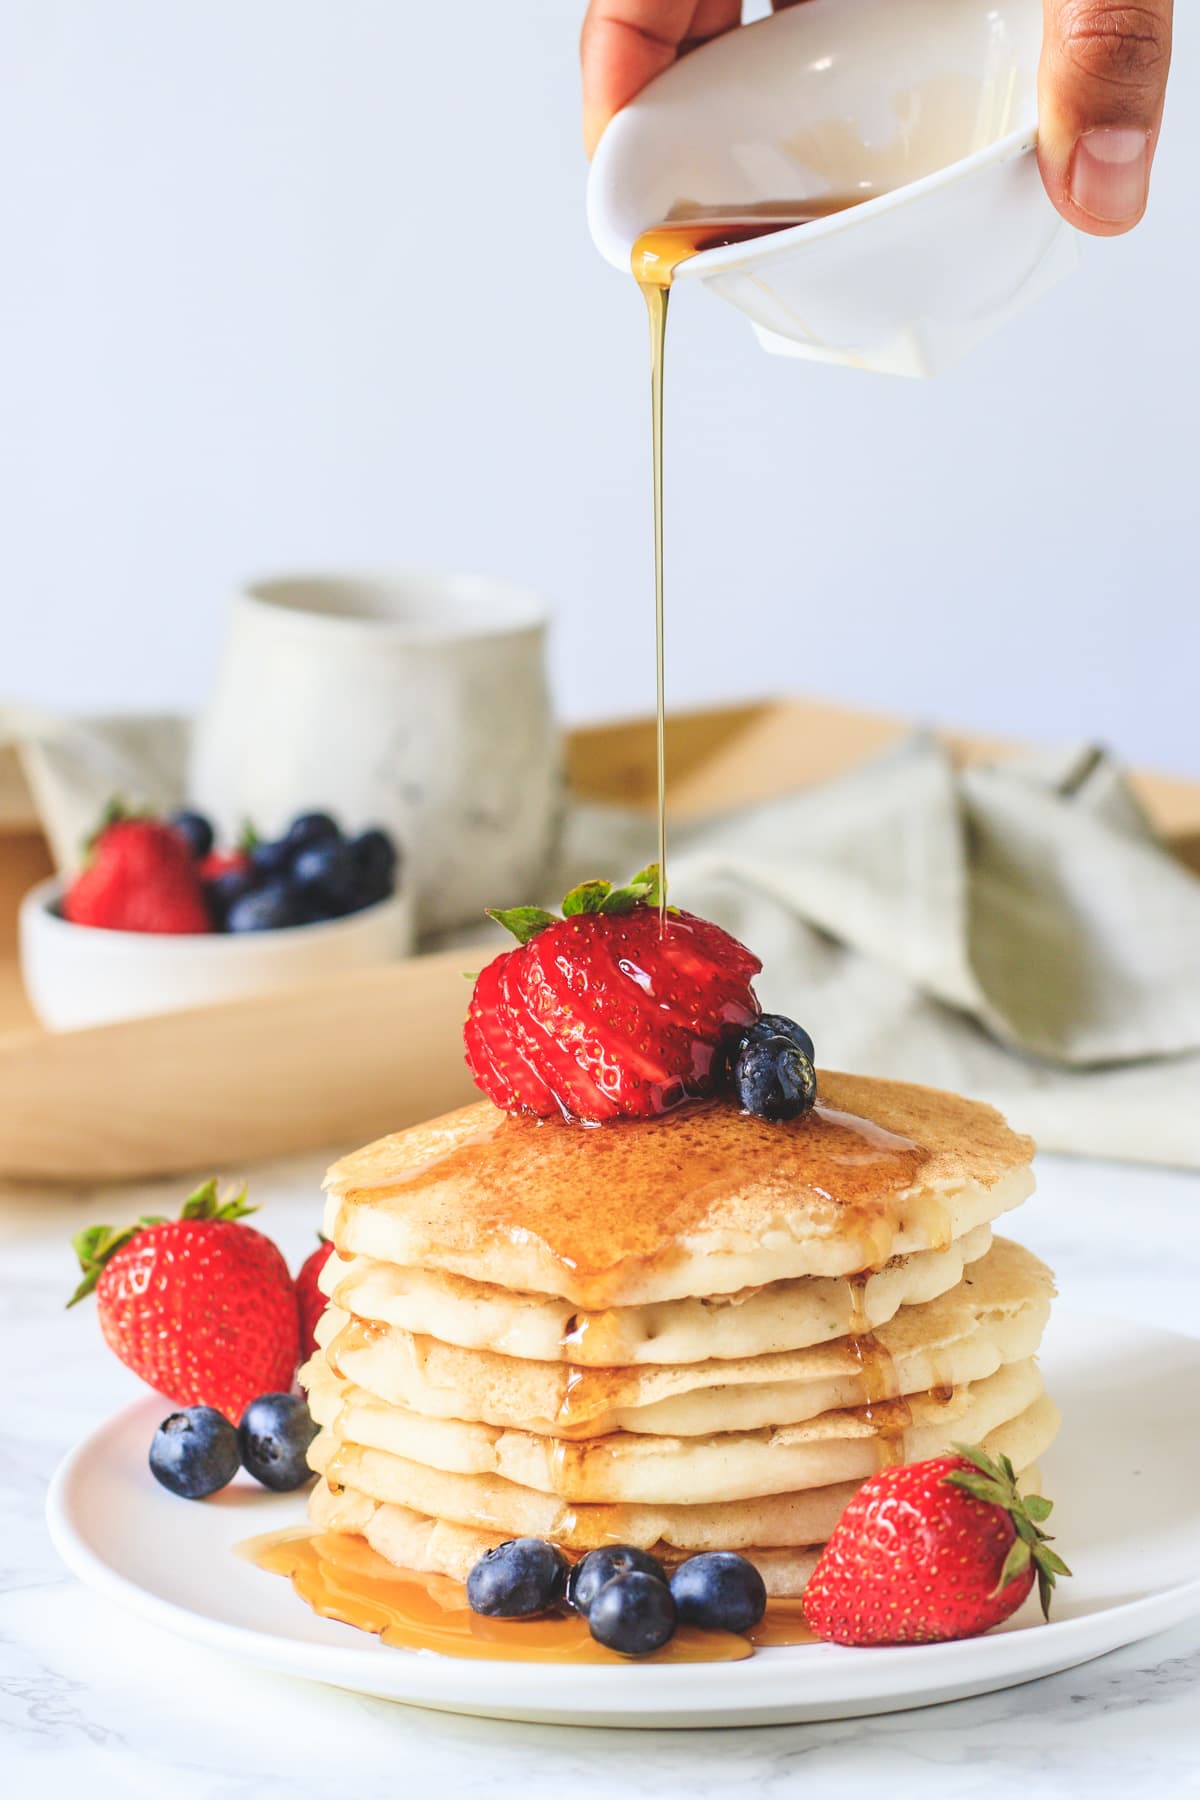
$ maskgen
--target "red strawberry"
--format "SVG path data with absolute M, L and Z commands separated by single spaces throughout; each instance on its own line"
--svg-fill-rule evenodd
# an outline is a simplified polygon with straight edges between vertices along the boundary
M 649 1117 L 714 1089 L 723 1040 L 760 1013 L 750 982 L 762 965 L 743 945 L 715 925 L 672 908 L 659 918 L 659 870 L 654 864 L 618 891 L 602 880 L 585 883 L 566 896 L 562 919 L 531 906 L 491 914 L 517 936 L 521 947 L 501 954 L 478 976 L 464 1033 L 467 1061 L 479 1087 L 504 1110 L 602 1121 L 620 1116 Z
M 240 872 L 249 867 L 250 859 L 248 852 L 238 849 L 233 850 L 212 850 L 197 864 L 197 872 L 202 883 L 210 883 L 228 872 Z
M 516 1053 L 513 1037 L 503 1017 L 501 983 L 505 966 L 517 952 L 510 951 L 499 954 L 477 977 L 464 1033 L 467 1061 L 479 1085 L 499 1105 L 509 1111 L 528 1111 L 545 1116 L 556 1110 L 554 1098 L 542 1077 Z
M 333 1250 L 332 1242 L 322 1237 L 319 1245 L 303 1263 L 295 1279 L 295 1283 L 299 1312 L 300 1346 L 300 1362 L 307 1361 L 316 1351 L 315 1327 L 328 1301 L 318 1285 L 320 1275 Z
M 110 811 L 93 842 L 90 861 L 69 887 L 63 899 L 63 915 L 74 924 L 117 930 L 165 934 L 207 933 L 213 929 L 190 850 L 182 835 L 169 825 L 152 818 L 126 816 Z
M 1036 1574 L 1045 1617 L 1057 1575 L 1070 1573 L 1041 1528 L 1053 1505 L 1040 1495 L 1021 1496 L 1011 1461 L 1002 1455 L 994 1462 L 976 1447 L 956 1446 L 958 1454 L 885 1469 L 865 1482 L 844 1511 L 807 1584 L 802 1605 L 806 1621 L 818 1637 L 845 1645 L 865 1646 L 936 1642 L 979 1635 L 1010 1616 L 1028 1596 Z
M 249 1402 L 260 1394 L 290 1389 L 298 1359 L 299 1329 L 296 1291 L 282 1254 L 269 1238 L 240 1222 L 250 1211 L 242 1194 L 222 1205 L 213 1179 L 188 1198 L 179 1221 L 145 1217 L 124 1231 L 101 1225 L 79 1233 L 73 1242 L 84 1276 L 69 1305 L 95 1289 L 101 1326 L 108 1345 L 127 1366 L 178 1406 L 209 1404 L 236 1424 Z

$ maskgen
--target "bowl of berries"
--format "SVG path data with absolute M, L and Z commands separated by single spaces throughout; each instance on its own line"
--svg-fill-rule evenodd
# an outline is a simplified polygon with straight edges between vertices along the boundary
M 277 840 L 261 840 L 249 828 L 236 846 L 219 847 L 207 818 L 187 808 L 162 817 L 128 812 L 114 802 L 87 846 L 84 863 L 73 876 L 45 881 L 26 894 L 20 913 L 21 966 L 26 990 L 38 1018 L 51 1030 L 73 1029 L 257 995 L 400 958 L 413 949 L 414 929 L 410 895 L 401 881 L 398 851 L 388 833 L 373 827 L 349 834 L 326 812 L 302 813 Z

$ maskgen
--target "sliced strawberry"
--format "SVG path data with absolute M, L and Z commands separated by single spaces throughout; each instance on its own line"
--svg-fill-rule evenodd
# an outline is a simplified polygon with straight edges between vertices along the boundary
M 553 989 L 541 979 L 539 967 L 527 960 L 527 952 L 513 952 L 502 974 L 500 986 L 505 1006 L 505 1019 L 517 1050 L 542 1077 L 556 1105 L 555 1109 L 592 1123 L 615 1117 L 619 1109 L 613 1100 L 607 1097 L 578 1059 L 565 1034 L 563 1012 Z
M 649 869 L 616 893 L 607 882 L 588 882 L 567 897 L 562 919 L 532 907 L 495 915 L 519 938 L 521 947 L 498 958 L 480 976 L 465 1034 L 467 1058 L 479 1084 L 499 1105 L 548 1115 L 558 1106 L 568 1115 L 597 1123 L 618 1116 L 647 1117 L 663 1112 L 686 1098 L 711 1093 L 724 1040 L 735 1027 L 756 1018 L 759 1008 L 750 983 L 760 962 L 719 927 L 673 909 L 659 916 L 657 869 Z M 528 1083 L 530 1075 L 540 1080 L 544 1095 Z
M 629 933 L 615 929 L 631 922 L 613 920 L 611 933 L 599 933 L 592 924 L 572 921 L 541 934 L 526 950 L 528 981 L 538 979 L 553 1006 L 554 1034 L 601 1093 L 619 1105 L 622 1094 L 631 1100 L 669 1082 L 674 1069 L 692 1069 L 692 1038 L 678 1026 L 629 968 Z
M 530 1111 L 546 1117 L 558 1109 L 545 1081 L 520 1053 L 505 1018 L 500 986 L 503 969 L 514 952 L 505 952 L 488 965 L 476 980 L 464 1034 L 468 1062 L 479 1084 L 495 1104 L 508 1111 Z

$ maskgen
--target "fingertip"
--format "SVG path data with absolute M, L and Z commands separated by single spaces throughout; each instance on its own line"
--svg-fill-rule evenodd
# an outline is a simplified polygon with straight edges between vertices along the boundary
M 1084 234 L 1100 237 L 1122 236 L 1141 222 L 1147 207 L 1152 133 L 1132 127 L 1098 127 L 1082 131 L 1073 143 L 1058 148 L 1043 141 L 1039 148 L 1039 163 L 1045 190 L 1061 217 Z
M 582 131 L 583 145 L 587 158 L 591 159 L 611 115 L 598 107 L 584 104 Z

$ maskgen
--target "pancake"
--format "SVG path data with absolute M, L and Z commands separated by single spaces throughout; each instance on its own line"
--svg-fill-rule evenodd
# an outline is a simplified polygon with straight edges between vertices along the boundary
M 357 1389 L 345 1393 L 328 1434 L 334 1448 L 314 1449 L 313 1462 L 331 1477 L 357 1490 L 442 1516 L 456 1516 L 438 1501 L 442 1483 L 466 1481 L 488 1491 L 496 1481 L 513 1491 L 506 1499 L 518 1530 L 537 1534 L 535 1526 L 519 1524 L 523 1501 L 549 1495 L 575 1505 L 667 1505 L 724 1503 L 863 1480 L 880 1467 L 881 1435 L 901 1441 L 902 1453 L 888 1460 L 919 1460 L 942 1453 L 951 1441 L 977 1442 L 1035 1402 L 1043 1389 L 1034 1359 L 1004 1366 L 985 1380 L 941 1395 L 919 1395 L 753 1433 L 731 1431 L 700 1438 L 651 1437 L 620 1433 L 576 1443 L 454 1420 L 432 1419 L 369 1399 Z
M 478 1558 L 504 1540 L 493 1533 L 430 1518 L 402 1507 L 381 1505 L 345 1491 L 335 1496 L 323 1481 L 313 1493 L 309 1512 L 317 1528 L 362 1534 L 379 1555 L 401 1569 L 444 1575 L 464 1582 Z M 771 1547 L 747 1546 L 744 1552 L 758 1567 L 770 1598 L 787 1598 L 801 1595 L 822 1548 L 817 1546 Z M 685 1553 L 661 1541 L 649 1548 L 669 1567 L 679 1562 Z M 1021 1473 L 1020 1485 L 1026 1493 L 1041 1491 L 1041 1473 L 1035 1465 Z
M 437 1269 L 517 1291 L 556 1295 L 588 1310 L 719 1294 L 801 1277 L 837 1277 L 879 1267 L 895 1256 L 941 1248 L 1021 1202 L 1031 1190 L 1031 1141 L 1012 1132 L 994 1109 L 936 1089 L 822 1072 L 820 1105 L 801 1119 L 775 1124 L 716 1103 L 679 1111 L 653 1123 L 619 1122 L 590 1130 L 560 1121 L 507 1117 L 486 1101 L 388 1137 L 342 1160 L 329 1172 L 326 1232 L 342 1255 L 359 1255 L 399 1266 Z
M 394 1328 L 363 1323 L 330 1306 L 317 1328 L 332 1371 L 369 1397 L 422 1415 L 507 1427 L 571 1439 L 619 1431 L 690 1436 L 791 1424 L 864 1403 L 879 1394 L 878 1352 L 890 1358 L 890 1391 L 906 1394 L 983 1380 L 1001 1366 L 1035 1354 L 1048 1317 L 1053 1284 L 1050 1272 L 1030 1251 L 999 1238 L 989 1253 L 971 1266 L 970 1278 L 936 1300 L 903 1309 L 876 1334 L 878 1348 L 870 1360 L 847 1339 L 792 1352 L 723 1361 L 586 1370 L 466 1350 Z M 319 1366 L 301 1371 L 303 1385 L 325 1381 Z
M 851 1328 L 854 1297 L 843 1279 L 797 1279 L 726 1294 L 585 1312 L 561 1298 L 524 1293 L 450 1274 L 334 1254 L 320 1275 L 322 1288 L 339 1308 L 364 1320 L 387 1323 L 447 1344 L 542 1362 L 559 1361 L 582 1367 L 689 1363 L 714 1359 L 751 1357 L 802 1348 L 845 1335 Z M 966 1267 L 986 1253 L 992 1241 L 990 1226 L 983 1223 L 946 1247 L 897 1257 L 867 1277 L 857 1292 L 859 1327 L 874 1330 L 893 1318 L 902 1305 L 921 1305 L 958 1284 Z
M 660 1541 L 678 1550 L 745 1550 L 751 1546 L 806 1547 L 826 1541 L 861 1481 L 852 1481 L 750 1499 L 709 1504 L 651 1505 L 622 1503 L 574 1505 L 496 1477 L 450 1475 L 377 1452 L 346 1453 L 344 1462 L 327 1433 L 318 1435 L 309 1458 L 334 1489 L 348 1490 L 353 1516 L 362 1517 L 361 1497 L 504 1538 L 528 1534 L 550 1539 L 569 1551 L 582 1551 L 615 1541 L 652 1549 Z M 1044 1393 L 1021 1413 L 983 1436 L 983 1447 L 989 1455 L 1007 1454 L 1018 1468 L 1027 1467 L 1041 1456 L 1057 1433 L 1059 1414 Z M 933 1442 L 920 1453 L 931 1456 L 948 1450 L 960 1434 L 953 1428 L 949 1439 Z M 315 1497 L 317 1512 L 324 1502 Z

